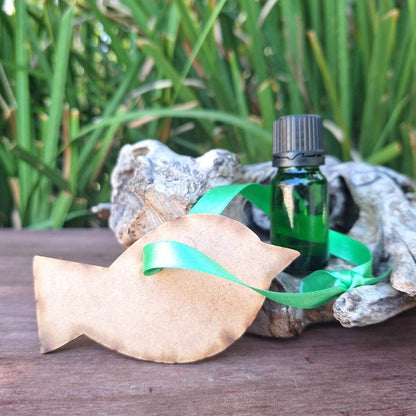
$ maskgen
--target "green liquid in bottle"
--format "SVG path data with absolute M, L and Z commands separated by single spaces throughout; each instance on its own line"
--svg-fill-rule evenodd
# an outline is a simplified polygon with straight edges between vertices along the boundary
M 287 268 L 288 272 L 298 273 L 311 271 L 322 268 L 326 265 L 329 256 L 328 245 L 328 204 L 327 181 L 317 167 L 280 167 L 277 174 L 272 181 L 271 231 L 270 235 L 272 244 L 295 249 L 302 254 Z

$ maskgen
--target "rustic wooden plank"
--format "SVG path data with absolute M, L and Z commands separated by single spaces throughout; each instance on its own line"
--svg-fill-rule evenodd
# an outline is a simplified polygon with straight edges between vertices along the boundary
M 38 254 L 107 266 L 122 252 L 109 230 L 71 230 L 39 232 L 0 230 L 0 415 L 190 415 L 416 415 L 415 355 L 416 335 L 416 310 L 410 311 L 380 325 L 365 328 L 345 329 L 333 324 L 313 327 L 305 331 L 299 338 L 283 341 L 244 336 L 224 352 L 205 361 L 183 365 L 169 365 L 144 362 L 128 358 L 104 348 L 85 338 L 80 338 L 58 352 L 45 355 L 39 354 L 31 270 L 31 256 Z
M 0 266 L 1 284 L 9 284 L 14 285 L 23 283 L 27 284 L 31 278 L 32 256 L 40 255 L 82 262 L 90 262 L 97 265 L 108 266 L 123 251 L 123 247 L 119 245 L 110 230 L 104 229 L 68 229 L 63 232 L 59 230 L 26 231 L 18 231 L 3 229 L 0 233 Z M 7 275 L 5 269 L 7 266 Z

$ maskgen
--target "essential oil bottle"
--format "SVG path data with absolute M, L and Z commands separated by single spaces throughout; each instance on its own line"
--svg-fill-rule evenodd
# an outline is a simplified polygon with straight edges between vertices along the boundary
M 273 144 L 273 166 L 278 168 L 276 176 L 272 180 L 271 224 L 270 235 L 272 244 L 290 248 L 297 250 L 302 254 L 285 270 L 291 273 L 301 274 L 322 268 L 326 265 L 329 256 L 328 243 L 329 222 L 327 181 L 318 168 L 324 161 L 323 133 L 322 118 L 316 115 L 294 115 L 282 117 L 274 121 Z

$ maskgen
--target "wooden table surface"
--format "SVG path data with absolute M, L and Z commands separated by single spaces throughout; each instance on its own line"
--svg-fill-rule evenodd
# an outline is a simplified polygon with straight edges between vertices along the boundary
M 58 231 L 24 231 L 0 230 L 0 415 L 285 415 L 335 415 L 344 416 L 367 415 L 416 416 L 416 309 L 412 310 L 379 325 L 364 328 L 346 329 L 335 324 L 315 326 L 305 331 L 300 337 L 290 340 L 281 340 L 244 336 L 221 354 L 201 362 L 178 365 L 159 364 L 131 359 L 103 347 L 86 338 L 80 338 L 59 351 L 43 355 L 39 353 L 31 267 L 32 256 L 36 254 L 107 266 L 123 251 L 109 230 L 101 229 L 68 230 Z

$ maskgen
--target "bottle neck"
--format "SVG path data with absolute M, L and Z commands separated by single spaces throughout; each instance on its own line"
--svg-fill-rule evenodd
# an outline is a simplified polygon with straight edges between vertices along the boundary
M 314 151 L 297 152 L 293 152 L 273 153 L 272 163 L 276 167 L 307 166 L 318 166 L 324 164 L 325 159 L 324 154 L 319 150 Z
M 306 173 L 310 172 L 310 173 L 314 172 L 319 171 L 319 166 L 281 166 L 279 167 L 278 168 L 278 172 L 281 173 L 289 173 L 287 174 L 294 173 Z

